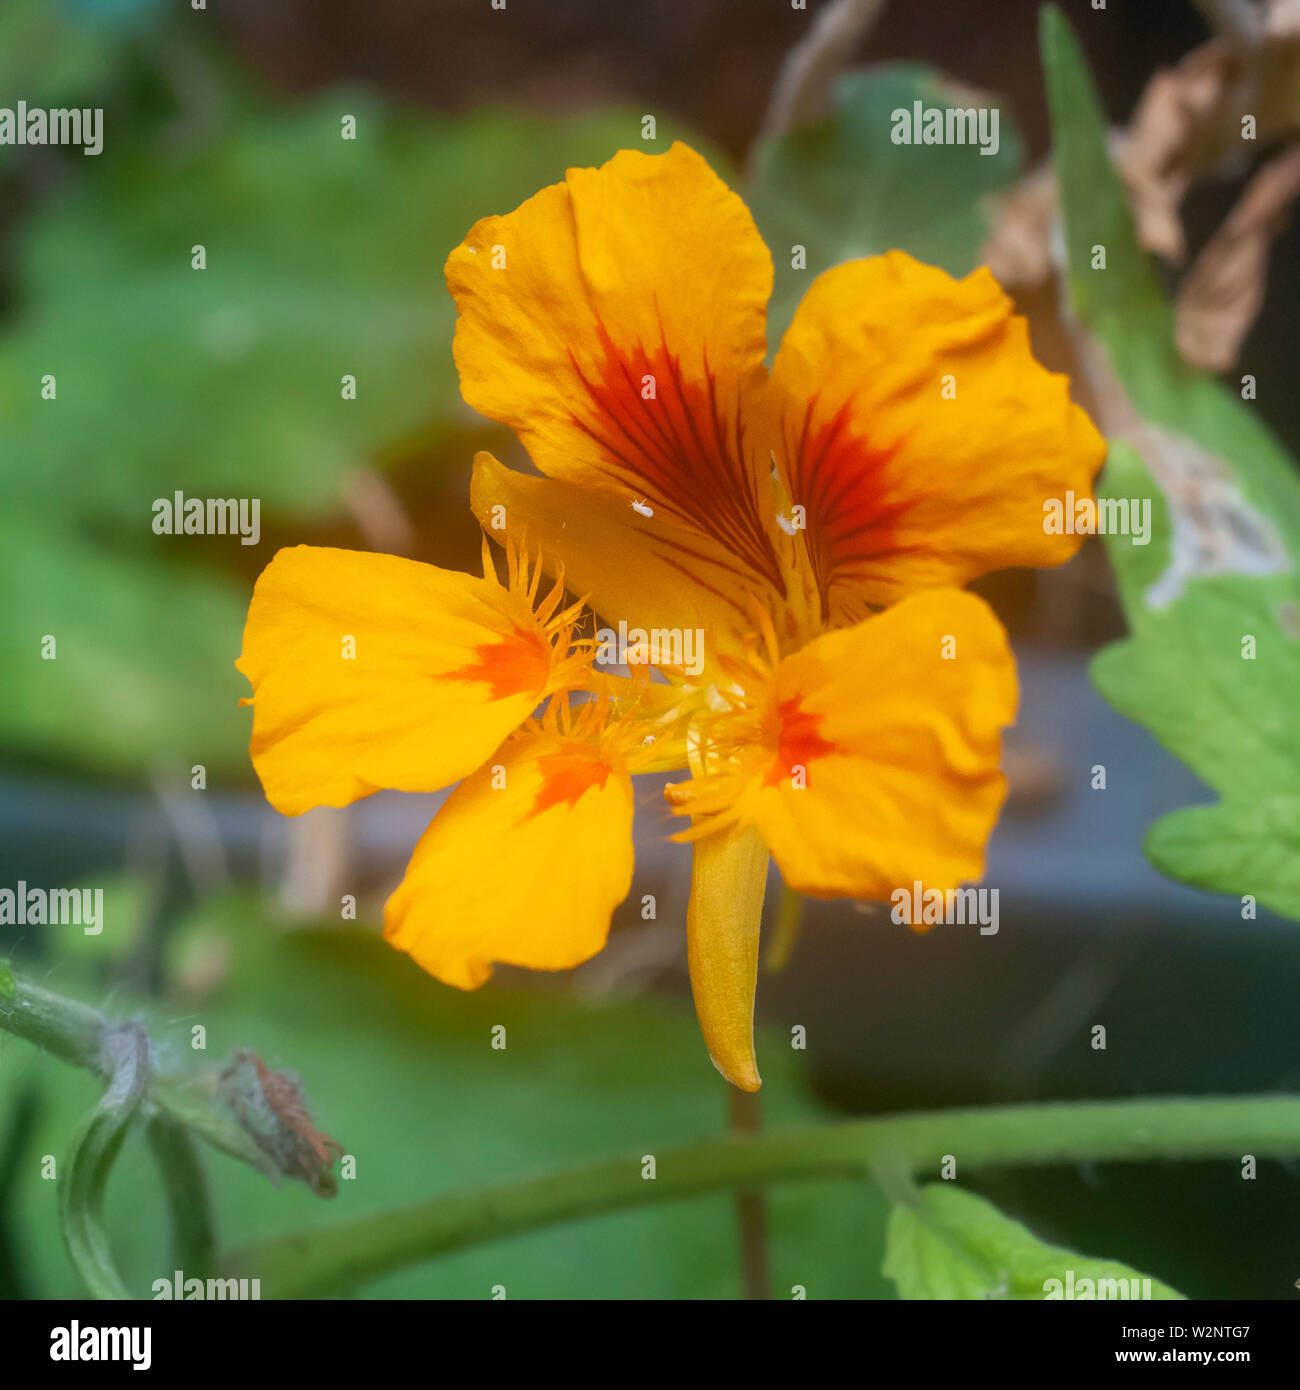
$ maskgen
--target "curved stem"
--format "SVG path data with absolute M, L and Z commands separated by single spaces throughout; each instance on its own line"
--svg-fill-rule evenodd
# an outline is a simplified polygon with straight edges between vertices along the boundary
M 148 1122 L 147 1137 L 162 1176 L 172 1221 L 172 1243 L 175 1267 L 188 1275 L 205 1278 L 215 1267 L 216 1240 L 214 1219 L 206 1179 L 195 1143 L 189 1131 L 165 1113 L 159 1112 Z
M 226 1274 L 261 1278 L 263 1296 L 285 1298 L 332 1294 L 389 1271 L 438 1254 L 563 1221 L 717 1191 L 838 1175 L 861 1175 L 880 1166 L 914 1176 L 938 1175 L 944 1155 L 954 1155 L 959 1174 L 992 1167 L 1125 1160 L 1286 1157 L 1300 1153 L 1300 1098 L 1261 1096 L 1035 1105 L 904 1115 L 716 1141 L 657 1154 L 656 1179 L 642 1179 L 641 1155 L 613 1158 L 557 1174 L 434 1199 L 351 1222 L 269 1241 L 229 1256 L 223 1263 Z
M 118 1025 L 93 1008 L 44 989 L 14 974 L 7 962 L 0 960 L 0 1029 L 21 1037 L 69 1064 L 86 1068 L 107 1080 L 111 1069 L 103 1053 L 104 1041 Z M 178 1074 L 154 1071 L 149 1078 L 148 1099 L 180 1124 L 223 1151 L 274 1177 L 277 1170 L 221 1096 L 216 1073 Z
M 75 1136 L 64 1176 L 59 1183 L 60 1215 L 65 1241 L 73 1265 L 92 1297 L 99 1299 L 125 1299 L 129 1296 L 114 1263 L 102 1219 L 103 1200 L 109 1174 L 126 1135 L 131 1120 L 147 1090 L 150 1071 L 150 1052 L 147 1035 L 138 1024 L 124 1023 L 106 1033 L 103 1040 L 103 1066 L 110 1080 L 107 1089 Z

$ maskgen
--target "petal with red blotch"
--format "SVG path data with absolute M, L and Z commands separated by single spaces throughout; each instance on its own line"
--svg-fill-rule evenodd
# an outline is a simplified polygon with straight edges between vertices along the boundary
M 669 789 L 679 813 L 713 811 L 724 820 L 758 828 L 791 888 L 810 896 L 886 900 L 894 889 L 920 882 L 944 890 L 982 877 L 985 846 L 1005 797 L 1005 781 L 999 769 L 1000 733 L 1014 718 L 1018 697 L 1014 663 L 1001 625 L 983 600 L 959 590 L 936 590 L 914 595 L 861 624 L 822 635 L 780 663 L 760 708 L 760 731 L 736 768 Z
M 508 741 L 494 760 L 455 789 L 417 845 L 404 878 L 386 905 L 384 937 L 444 983 L 475 989 L 490 976 L 494 961 L 546 971 L 570 968 L 595 955 L 605 944 L 612 912 L 630 891 L 633 863 L 631 778 L 617 755 L 550 733 L 525 731 Z
M 547 692 L 554 659 L 551 644 L 523 594 L 484 579 L 389 555 L 301 546 L 280 550 L 256 581 L 237 667 L 253 684 L 252 758 L 268 799 L 282 813 L 295 816 L 317 805 L 342 806 L 382 788 L 434 792 L 471 772 L 532 713 Z

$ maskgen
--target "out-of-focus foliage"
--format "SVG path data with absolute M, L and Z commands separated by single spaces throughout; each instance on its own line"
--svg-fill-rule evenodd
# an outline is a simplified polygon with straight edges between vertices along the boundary
M 170 7 L 162 0 L 6 0 L 0 8 L 0 88 L 8 101 L 15 97 L 52 107 L 87 106 L 119 75 L 134 40 L 158 30 Z M 0 144 L 0 172 L 23 156 L 22 147 Z
M 1062 1297 L 1072 1275 L 1072 1289 L 1082 1291 L 1082 1280 L 1099 1281 L 1124 1281 L 1124 1296 L 1141 1286 L 1127 1283 L 1145 1277 L 1122 1263 L 1086 1257 L 1043 1242 L 983 1198 L 944 1182 L 927 1186 L 918 1193 L 914 1206 L 897 1205 L 890 1214 L 883 1272 L 894 1281 L 902 1299 L 945 1300 L 1009 1299 L 1043 1301 L 1048 1280 L 1060 1280 Z M 1154 1299 L 1181 1299 L 1181 1294 L 1152 1278 L 1150 1296 Z
M 769 340 L 774 347 L 813 277 L 835 264 L 897 248 L 961 276 L 973 269 L 990 226 L 988 199 L 1014 181 L 1021 164 L 1021 139 L 1006 110 L 1000 110 L 998 150 L 985 156 L 969 145 L 927 144 L 894 144 L 892 112 L 913 112 L 915 101 L 928 108 L 989 106 L 988 98 L 965 91 L 933 69 L 917 64 L 897 64 L 843 75 L 836 84 L 831 114 L 815 124 L 799 127 L 757 147 L 752 198 L 754 213 L 775 260 L 775 285 L 769 317 Z M 806 249 L 806 269 L 792 269 L 792 247 Z
M 51 505 L 68 515 L 148 530 L 151 501 L 181 488 L 189 496 L 259 496 L 265 514 L 302 518 L 336 505 L 341 480 L 409 436 L 462 414 L 450 346 L 456 312 L 443 284 L 442 263 L 476 218 L 514 206 L 570 166 L 600 162 L 640 136 L 633 116 L 605 111 L 558 119 L 490 112 L 455 120 L 392 110 L 360 92 L 339 90 L 282 114 L 244 112 L 220 138 L 176 156 L 156 146 L 102 155 L 103 168 L 29 219 L 19 239 L 16 269 L 20 298 L 15 324 L 0 344 L 0 428 L 17 464 L 5 487 L 21 504 Z M 58 402 L 43 401 L 37 384 L 45 371 L 58 377 Z M 343 399 L 341 377 L 356 378 L 356 400 Z M 204 247 L 206 269 L 191 268 L 194 246 Z M 341 136 L 346 116 L 356 119 L 356 139 Z
M 128 774 L 169 763 L 177 773 L 201 763 L 211 771 L 241 767 L 246 757 L 247 719 L 236 704 L 244 690 L 233 668 L 246 605 L 235 582 L 218 574 L 100 545 L 70 527 L 41 525 L 13 512 L 0 519 L 0 542 L 7 556 L 0 580 L 0 601 L 8 615 L 0 630 L 0 738 L 6 748 L 36 755 L 55 751 L 95 767 Z M 41 658 L 46 637 L 56 640 L 54 660 Z
M 1153 825 L 1145 844 L 1149 858 L 1168 875 L 1212 890 L 1252 896 L 1280 913 L 1300 918 L 1300 738 L 1296 738 L 1296 702 L 1300 684 L 1300 492 L 1295 467 L 1249 405 L 1212 377 L 1184 365 L 1174 345 L 1173 316 L 1152 263 L 1139 249 L 1121 183 L 1107 156 L 1105 119 L 1079 47 L 1061 14 L 1049 9 L 1043 19 L 1043 50 L 1053 122 L 1054 155 L 1066 227 L 1071 302 L 1096 356 L 1096 389 L 1114 441 L 1100 496 L 1151 500 L 1150 544 L 1137 546 L 1126 533 L 1105 536 L 1132 635 L 1099 653 L 1091 670 L 1098 689 L 1122 713 L 1147 727 L 1222 797 L 1216 805 L 1177 811 Z M 1095 265 L 1097 246 L 1105 249 L 1105 266 Z
M 227 573 L 270 558 L 266 540 L 247 550 L 232 536 L 217 571 L 212 544 L 152 532 L 156 498 L 259 498 L 262 525 L 334 515 L 349 477 L 417 437 L 431 461 L 440 429 L 470 415 L 460 402 L 451 350 L 455 310 L 442 282 L 442 261 L 478 217 L 511 208 L 572 165 L 597 164 L 640 139 L 640 116 L 608 109 L 554 118 L 495 110 L 456 119 L 392 109 L 360 91 L 338 91 L 284 111 L 226 92 L 224 108 L 188 130 L 184 119 L 127 134 L 108 124 L 102 156 L 66 162 L 67 180 L 16 227 L 7 266 L 15 303 L 0 333 L 0 484 L 7 498 L 0 603 L 13 616 L 0 641 L 0 739 L 31 755 L 52 754 L 116 774 L 137 774 L 148 765 L 204 763 L 210 773 L 246 767 L 247 722 L 235 705 L 245 686 L 232 672 L 250 583 Z M 45 637 L 56 638 L 57 659 L 40 657 Z M 343 117 L 355 117 L 356 139 L 343 139 Z M 355 399 L 343 399 L 343 376 L 355 377 Z M 664 122 L 656 144 L 664 148 L 675 134 Z M 42 394 L 46 375 L 55 378 L 55 399 Z M 192 265 L 201 245 L 207 268 Z
M 470 995 L 439 986 L 370 932 L 337 928 L 282 933 L 249 894 L 213 900 L 178 929 L 168 961 L 172 980 L 211 979 L 205 960 L 233 961 L 233 971 L 215 993 L 151 1009 L 150 1028 L 164 1061 L 191 1058 L 192 1028 L 206 1028 L 205 1062 L 250 1045 L 270 1066 L 300 1073 L 315 1122 L 356 1159 L 356 1175 L 327 1203 L 296 1182 L 276 1189 L 258 1172 L 205 1150 L 223 1245 L 229 1248 L 451 1192 L 627 1153 L 629 1161 L 726 1130 L 724 1085 L 709 1066 L 690 1007 L 622 1000 L 583 1004 L 559 993 L 512 990 L 504 980 Z M 369 1295 L 487 1298 L 494 1284 L 505 1284 L 509 1297 L 729 1297 L 737 1294 L 735 1208 L 726 1194 L 565 1225 L 460 1253 L 384 1277 L 362 1291 Z M 879 1274 L 887 1206 L 872 1184 L 831 1180 L 776 1188 L 770 1193 L 774 1297 L 802 1284 L 810 1297 L 888 1297 L 892 1291 Z M 11 1038 L 0 1037 L 0 1115 L 29 1080 L 39 1079 L 43 1110 L 27 1139 L 7 1206 L 32 1294 L 72 1294 L 75 1285 L 57 1234 L 55 1183 L 40 1180 L 39 1154 L 62 1156 L 66 1137 L 95 1099 L 96 1083 Z M 125 1279 L 138 1294 L 173 1270 L 153 1162 L 137 1135 L 122 1153 L 108 1190 L 108 1225 Z M 825 1116 L 802 1092 L 801 1059 L 775 1034 L 765 1041 L 765 1111 L 774 1127 Z M 76 943 L 55 980 L 74 990 Z M 506 1029 L 506 1050 L 491 1047 L 496 1024 Z

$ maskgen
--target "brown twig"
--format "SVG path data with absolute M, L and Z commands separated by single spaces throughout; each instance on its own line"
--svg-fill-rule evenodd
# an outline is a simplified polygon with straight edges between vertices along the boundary
M 842 67 L 850 60 L 883 11 L 886 0 L 831 0 L 817 15 L 808 34 L 789 51 L 778 74 L 756 144 L 773 138 L 791 128 L 816 119 L 824 113 L 831 81 Z

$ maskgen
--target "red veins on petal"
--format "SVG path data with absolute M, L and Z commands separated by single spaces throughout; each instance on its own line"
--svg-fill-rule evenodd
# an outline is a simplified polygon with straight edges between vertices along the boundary
M 777 708 L 779 727 L 776 756 L 766 776 L 764 785 L 772 786 L 792 776 L 795 768 L 802 767 L 806 771 L 813 760 L 836 751 L 835 745 L 822 737 L 819 731 L 823 716 L 803 709 L 797 696 L 781 703 Z
M 846 563 L 890 556 L 906 548 L 896 540 L 896 525 L 912 504 L 911 499 L 888 501 L 883 492 L 883 473 L 904 441 L 875 446 L 853 433 L 850 418 L 852 402 L 846 402 L 835 415 L 814 430 L 811 423 L 816 403 L 815 397 L 807 403 L 802 420 L 792 428 L 789 420 L 783 422 L 783 442 L 793 503 L 804 505 L 810 558 L 821 594 L 825 596 L 838 568 Z
M 573 422 L 598 444 L 606 457 L 606 475 L 623 489 L 639 493 L 670 512 L 680 522 L 713 538 L 783 593 L 784 585 L 772 543 L 764 528 L 750 459 L 755 446 L 741 418 L 740 401 L 720 401 L 718 381 L 707 360 L 701 363 L 698 379 L 685 379 L 680 358 L 664 341 L 652 351 L 640 346 L 628 351 L 615 344 L 602 324 L 600 334 L 604 355 L 596 380 L 583 375 L 576 359 L 572 359 L 595 409 L 572 413 Z M 654 395 L 646 399 L 652 381 Z

